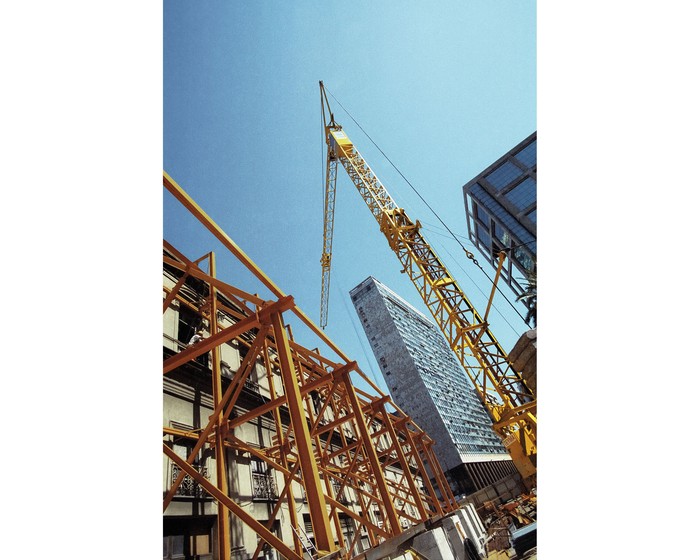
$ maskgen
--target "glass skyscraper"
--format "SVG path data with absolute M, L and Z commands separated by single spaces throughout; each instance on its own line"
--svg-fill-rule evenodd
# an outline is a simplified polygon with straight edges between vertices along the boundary
M 437 326 L 424 315 L 376 279 L 370 277 L 350 291 L 350 295 L 394 402 L 420 426 L 435 442 L 435 453 L 456 494 L 469 493 L 493 483 L 515 471 L 512 461 L 492 428 L 492 423 L 475 390 Z
M 525 291 L 527 274 L 536 268 L 536 225 L 537 138 L 536 131 L 463 186 L 469 238 L 488 261 L 495 267 L 498 261 L 498 253 L 505 249 L 507 254 L 502 273 L 502 278 L 518 296 Z

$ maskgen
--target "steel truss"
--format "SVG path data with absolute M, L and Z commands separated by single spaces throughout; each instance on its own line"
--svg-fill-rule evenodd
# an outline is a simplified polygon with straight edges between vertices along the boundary
M 349 360 L 295 304 L 292 297 L 283 293 L 190 198 L 179 185 L 164 172 L 164 185 L 277 299 L 264 300 L 216 278 L 214 252 L 192 262 L 164 240 L 164 266 L 180 271 L 180 278 L 172 289 L 164 286 L 164 313 L 176 299 L 182 304 L 190 304 L 181 292 L 188 276 L 205 283 L 209 294 L 204 305 L 194 308 L 209 325 L 209 336 L 203 341 L 164 359 L 163 372 L 167 376 L 202 355 L 211 354 L 214 411 L 205 427 L 195 432 L 164 427 L 163 453 L 181 470 L 164 497 L 164 512 L 187 475 L 218 502 L 217 555 L 220 560 L 231 558 L 230 514 L 238 518 L 258 534 L 258 544 L 252 558 L 259 559 L 265 542 L 289 560 L 302 560 L 305 545 L 296 537 L 293 543 L 284 542 L 271 530 L 284 504 L 295 532 L 301 527 L 296 515 L 294 482 L 301 487 L 309 511 L 318 553 L 349 559 L 360 535 L 366 535 L 373 547 L 401 533 L 405 528 L 454 510 L 458 507 L 432 450 L 433 441 L 361 372 L 356 362 Z M 232 498 L 227 485 L 229 464 L 226 459 L 227 449 L 256 458 L 284 480 L 266 526 L 256 520 Z M 262 404 L 237 415 L 233 412 L 255 363 L 264 363 L 270 396 Z M 236 437 L 235 428 L 263 416 L 273 419 L 276 431 L 271 446 L 257 449 Z M 333 360 L 295 342 L 283 316 L 293 312 L 310 331 L 341 358 Z M 250 347 L 224 392 L 219 357 L 220 346 L 235 341 Z M 194 464 L 203 448 L 215 450 L 216 482 L 207 479 Z M 189 439 L 194 443 L 187 460 L 179 457 L 172 448 L 173 437 Z M 354 371 L 378 392 L 373 395 L 354 387 L 350 376 Z M 341 517 L 353 523 L 353 541 L 348 543 L 341 525 Z M 401 474 L 396 481 L 387 475 L 388 469 Z M 208 262 L 206 273 L 199 265 Z M 432 489 L 431 478 L 440 491 Z

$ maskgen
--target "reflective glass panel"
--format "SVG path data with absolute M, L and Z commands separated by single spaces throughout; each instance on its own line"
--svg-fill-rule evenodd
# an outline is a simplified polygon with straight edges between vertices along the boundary
M 506 199 L 515 205 L 520 210 L 524 209 L 536 202 L 536 184 L 534 180 L 528 177 L 528 178 L 519 184 L 505 195 Z
M 517 261 L 527 270 L 532 270 L 534 267 L 534 263 L 530 255 L 523 250 L 522 247 L 516 247 L 513 251 L 514 256 Z
M 477 236 L 480 241 L 488 246 L 490 246 L 491 241 L 490 236 L 486 230 L 481 225 L 477 225 Z
M 488 214 L 481 206 L 475 204 L 477 213 L 477 217 L 483 224 L 488 226 L 490 223 L 490 218 Z
M 508 212 L 481 186 L 477 184 L 475 189 L 471 193 L 475 200 L 485 208 L 495 219 L 499 221 L 506 230 L 510 233 L 511 237 L 519 238 L 524 242 L 534 241 L 534 237 Z
M 509 161 L 506 161 L 488 175 L 485 177 L 487 181 L 493 185 L 496 189 L 500 190 L 507 186 L 520 176 L 524 172 L 515 165 Z
M 508 247 L 510 243 L 510 237 L 506 231 L 499 225 L 495 223 L 494 230 L 494 235 L 504 246 Z
M 535 167 L 537 162 L 537 143 L 536 138 L 534 141 L 515 154 L 515 158 L 519 161 L 525 165 L 530 168 Z

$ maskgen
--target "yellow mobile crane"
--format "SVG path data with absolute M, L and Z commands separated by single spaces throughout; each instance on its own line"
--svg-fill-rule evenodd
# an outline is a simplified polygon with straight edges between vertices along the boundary
M 515 370 L 486 322 L 479 314 L 420 232 L 421 224 L 410 219 L 402 208 L 398 207 L 386 189 L 372 171 L 333 116 L 322 80 L 320 86 L 323 118 L 327 148 L 323 251 L 322 256 L 321 327 L 325 329 L 327 323 L 335 197 L 338 163 L 342 165 L 375 218 L 388 242 L 434 318 L 473 384 L 492 420 L 494 429 L 501 438 L 524 481 L 531 488 L 535 486 L 536 470 L 536 397 L 519 372 Z

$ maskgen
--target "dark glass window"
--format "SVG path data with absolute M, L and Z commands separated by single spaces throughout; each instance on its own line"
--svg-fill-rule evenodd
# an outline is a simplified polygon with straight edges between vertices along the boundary
M 486 229 L 479 225 L 477 225 L 477 236 L 480 241 L 488 246 L 490 246 L 491 242 L 490 236 Z
M 504 246 L 508 247 L 510 244 L 510 236 L 501 226 L 496 223 L 494 226 L 494 235 Z
M 535 224 L 537 223 L 536 216 L 536 209 L 525 215 Z
M 480 206 L 475 204 L 477 217 L 484 225 L 488 226 L 490 223 L 490 217 L 486 211 Z
M 163 536 L 163 560 L 167 559 L 184 558 L 184 549 L 185 539 L 184 535 L 172 535 L 168 536 Z
M 201 326 L 201 317 L 184 305 L 181 305 L 179 310 L 178 333 L 178 340 L 185 345 L 189 342 L 191 338 Z
M 528 167 L 531 168 L 535 167 L 537 162 L 537 143 L 536 138 L 533 142 L 526 146 L 513 156 L 519 161 Z
M 524 173 L 523 171 L 515 165 L 509 161 L 506 161 L 485 177 L 487 181 L 500 191 L 511 183 Z
M 531 257 L 528 253 L 524 251 L 522 247 L 516 247 L 513 251 L 514 256 L 516 260 L 520 263 L 523 268 L 527 270 L 532 270 L 534 267 L 534 263 Z
M 505 194 L 505 198 L 516 206 L 519 210 L 523 210 L 536 202 L 536 184 L 534 180 L 528 177 L 507 193 Z

